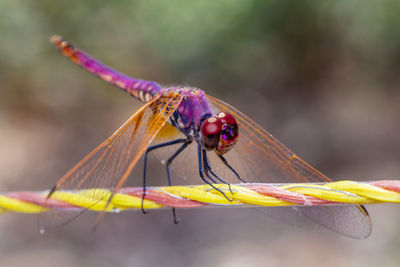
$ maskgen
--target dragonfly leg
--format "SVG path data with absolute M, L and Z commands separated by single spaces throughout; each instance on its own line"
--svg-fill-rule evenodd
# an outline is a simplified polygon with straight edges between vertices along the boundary
M 222 155 L 218 155 L 219 157 L 222 161 L 235 175 L 238 179 L 239 180 L 245 183 L 248 183 L 243 179 L 242 179 L 238 173 L 236 171 L 227 161 Z
M 199 173 L 200 177 L 205 183 L 209 185 L 213 188 L 219 192 L 229 201 L 233 201 L 233 199 L 228 198 L 225 193 L 221 190 L 217 188 L 206 179 L 204 175 L 204 171 L 202 161 L 202 149 L 199 143 L 198 148 L 198 159 Z
M 144 209 L 143 205 L 146 194 L 146 177 L 147 165 L 147 161 L 148 153 L 151 152 L 151 151 L 159 148 L 168 146 L 176 144 L 181 143 L 187 142 L 187 139 L 175 139 L 177 140 L 170 141 L 163 143 L 162 143 L 148 147 L 145 153 L 144 157 L 144 161 L 143 180 L 143 192 L 142 196 L 141 209 L 144 214 L 147 212 Z
M 208 165 L 205 156 L 205 150 L 202 150 L 202 155 L 203 165 L 204 173 L 207 178 L 214 183 L 217 183 L 217 181 L 209 175 L 209 172 L 211 172 L 211 173 L 215 178 L 219 180 L 210 169 L 209 163 Z
M 168 178 L 168 183 L 170 187 L 172 185 L 172 181 L 170 173 L 170 166 L 174 159 L 193 141 L 190 139 L 183 139 L 186 140 L 180 148 L 167 160 L 166 165 L 167 174 Z
M 183 142 L 183 145 L 167 160 L 166 164 L 166 168 L 167 172 L 168 182 L 169 186 L 172 186 L 172 181 L 170 173 L 170 166 L 174 159 L 192 142 L 192 140 L 188 138 L 184 144 Z M 176 223 L 177 225 L 180 221 L 180 218 L 177 218 L 176 215 L 176 210 L 174 206 L 172 209 L 172 211 L 175 225 Z
M 212 176 L 213 176 L 218 180 L 223 183 L 228 185 L 229 189 L 231 193 L 232 194 L 233 194 L 230 183 L 216 175 L 212 169 L 209 161 L 207 156 L 207 152 L 203 149 L 202 153 L 203 157 L 204 170 L 207 177 L 214 182 L 216 182 L 209 176 L 208 172 L 210 172 Z

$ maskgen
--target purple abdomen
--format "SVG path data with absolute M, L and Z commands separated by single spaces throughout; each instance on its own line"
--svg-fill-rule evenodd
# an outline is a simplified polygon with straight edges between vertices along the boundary
M 56 35 L 51 37 L 51 42 L 57 46 L 61 50 L 62 54 L 70 58 L 72 61 L 98 77 L 120 88 L 143 102 L 147 102 L 156 94 L 162 90 L 161 86 L 157 83 L 152 81 L 148 81 L 132 78 L 114 70 L 108 66 L 90 56 L 86 53 L 76 48 L 66 40 L 62 39 L 62 37 Z
M 151 81 L 147 81 L 133 78 L 119 72 L 104 64 L 100 61 L 92 57 L 86 53 L 78 49 L 58 35 L 55 35 L 51 37 L 50 41 L 54 44 L 61 50 L 62 54 L 70 58 L 75 63 L 103 80 L 120 88 L 143 102 L 147 102 L 154 97 L 153 96 L 162 91 L 161 87 L 158 83 Z M 200 128 L 201 120 L 202 119 L 213 114 L 208 100 L 201 89 L 186 87 L 172 87 L 163 90 L 169 90 L 179 91 L 184 97 L 178 108 L 175 112 L 176 121 L 180 129 L 187 133 L 191 131 L 192 124 L 197 130 Z

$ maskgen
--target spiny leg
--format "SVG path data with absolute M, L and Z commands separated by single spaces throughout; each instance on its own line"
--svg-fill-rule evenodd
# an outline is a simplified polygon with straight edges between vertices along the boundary
M 229 199 L 223 191 L 217 188 L 206 179 L 204 175 L 204 171 L 202 161 L 202 149 L 200 144 L 198 144 L 198 159 L 199 173 L 200 177 L 205 183 L 209 185 L 213 188 L 219 192 L 229 201 L 234 201 L 231 199 Z
M 243 179 L 242 179 L 238 173 L 236 171 L 227 161 L 222 155 L 218 155 L 219 157 L 225 165 L 226 166 L 233 172 L 238 179 L 239 180 L 245 183 L 248 183 Z
M 202 157 L 204 173 L 206 177 L 214 183 L 217 183 L 217 181 L 209 175 L 209 173 L 210 169 L 208 164 L 207 163 L 206 159 L 204 155 L 205 155 L 205 151 L 203 148 L 202 153 Z M 214 176 L 212 172 L 211 174 L 215 177 L 215 174 Z M 216 178 L 218 179 L 217 176 Z
M 147 212 L 144 209 L 143 205 L 146 194 L 146 179 L 147 165 L 147 161 L 148 153 L 152 151 L 153 150 L 164 147 L 180 143 L 184 143 L 187 142 L 187 139 L 175 139 L 177 140 L 170 141 L 163 143 L 158 144 L 153 146 L 148 147 L 145 153 L 144 157 L 144 161 L 143 180 L 143 192 L 142 196 L 141 209 L 144 214 Z
M 210 163 L 208 159 L 206 150 L 203 149 L 202 153 L 203 157 L 204 170 L 207 177 L 214 182 L 216 182 L 209 176 L 208 172 L 212 173 L 210 174 L 212 175 L 221 182 L 228 185 L 229 189 L 231 193 L 232 194 L 233 194 L 230 183 L 216 175 L 212 169 Z
M 174 153 L 171 157 L 167 160 L 166 165 L 168 180 L 169 187 L 170 186 L 172 186 L 172 181 L 170 173 L 170 166 L 174 159 L 193 141 L 190 139 L 186 139 L 186 142 L 176 151 Z M 175 224 L 179 223 L 180 219 L 176 217 L 176 210 L 174 206 L 172 209 L 172 210 L 174 221 Z
M 170 187 L 172 185 L 172 181 L 170 173 L 170 166 L 172 162 L 188 145 L 192 143 L 192 140 L 190 139 L 183 139 L 186 140 L 182 146 L 167 160 L 166 165 L 168 179 L 168 183 Z

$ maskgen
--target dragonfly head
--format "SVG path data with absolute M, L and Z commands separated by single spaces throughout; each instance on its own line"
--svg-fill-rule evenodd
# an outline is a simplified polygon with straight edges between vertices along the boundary
M 238 126 L 236 120 L 233 116 L 225 112 L 221 112 L 217 114 L 208 118 L 203 121 L 200 128 L 202 145 L 208 150 L 213 150 L 215 149 L 218 154 L 223 154 L 230 150 L 235 143 L 238 137 Z

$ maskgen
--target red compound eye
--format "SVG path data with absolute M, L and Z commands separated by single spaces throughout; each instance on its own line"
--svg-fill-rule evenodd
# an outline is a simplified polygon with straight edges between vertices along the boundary
M 227 113 L 221 112 L 216 115 L 217 119 L 218 117 L 222 122 L 223 124 L 222 129 L 220 135 L 220 141 L 216 149 L 219 154 L 223 154 L 230 150 L 234 144 L 235 144 L 238 137 L 238 126 L 236 121 L 234 117 Z
M 210 117 L 203 122 L 201 126 L 202 143 L 205 148 L 210 150 L 216 148 L 219 142 L 220 136 L 221 130 L 222 132 L 223 125 L 222 121 L 217 117 Z
M 235 118 L 231 115 L 227 113 L 223 112 L 221 112 L 217 114 L 216 117 L 221 119 L 222 123 L 232 127 L 237 127 L 237 123 Z
M 215 149 L 217 153 L 222 155 L 231 149 L 236 142 L 238 135 L 238 126 L 236 121 L 234 117 L 227 113 L 221 112 L 207 119 L 202 123 L 200 131 L 201 131 L 202 143 L 204 147 L 209 150 Z

